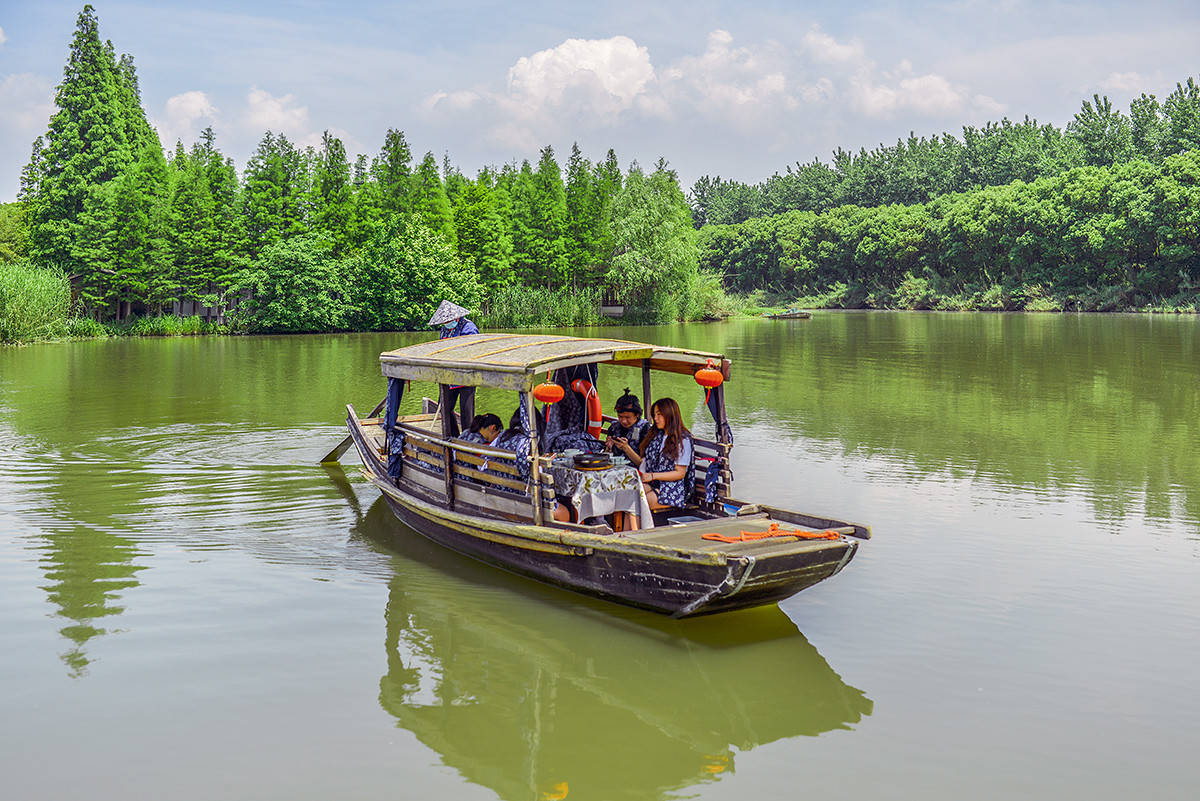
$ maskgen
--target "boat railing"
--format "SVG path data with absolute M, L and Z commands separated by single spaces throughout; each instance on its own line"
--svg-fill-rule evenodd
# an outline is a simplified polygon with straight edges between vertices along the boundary
M 694 437 L 695 478 L 694 495 L 697 505 L 705 505 L 707 471 L 712 463 L 720 457 L 727 457 L 732 448 L 730 444 Z M 724 464 L 718 468 L 720 472 L 716 482 L 716 504 L 720 504 L 730 496 L 733 478 L 728 459 L 726 458 Z
M 439 436 L 410 424 L 398 422 L 395 429 L 404 435 L 403 456 L 404 465 L 397 483 L 431 501 L 453 509 L 523 522 L 535 522 L 534 506 L 535 496 L 531 482 L 523 478 L 517 467 L 518 455 L 511 451 Z M 538 494 L 543 508 L 542 519 L 548 519 L 553 511 L 553 478 L 544 473 L 540 479 L 544 490 Z

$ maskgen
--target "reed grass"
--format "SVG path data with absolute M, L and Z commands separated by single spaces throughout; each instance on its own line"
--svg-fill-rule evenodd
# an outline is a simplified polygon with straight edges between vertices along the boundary
M 547 289 L 539 287 L 509 286 L 496 289 L 485 302 L 477 320 L 480 326 L 486 328 L 532 328 L 603 325 L 613 322 L 599 314 L 600 294 L 598 289 L 566 287 L 558 289 Z
M 0 262 L 0 342 L 26 342 L 53 338 L 65 333 L 71 318 L 71 297 L 69 280 L 62 270 L 55 268 L 40 268 L 23 261 L 11 262 Z

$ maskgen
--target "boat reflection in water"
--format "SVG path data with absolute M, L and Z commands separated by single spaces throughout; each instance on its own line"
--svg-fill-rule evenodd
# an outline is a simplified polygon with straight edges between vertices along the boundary
M 356 527 L 380 549 L 396 553 L 386 618 L 387 673 L 381 678 L 380 701 L 383 708 L 469 781 L 490 788 L 506 800 L 649 798 L 717 779 L 734 769 L 735 753 L 784 739 L 850 727 L 872 712 L 873 703 L 862 691 L 846 685 L 776 605 L 688 621 L 671 621 L 654 614 L 619 607 L 504 574 L 439 548 L 397 522 L 379 499 Z

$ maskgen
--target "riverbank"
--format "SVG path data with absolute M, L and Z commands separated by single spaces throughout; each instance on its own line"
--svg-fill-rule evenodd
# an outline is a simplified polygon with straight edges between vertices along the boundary
M 1200 298 L 1179 306 L 1163 304 L 1139 308 L 1087 307 L 1083 304 L 1059 297 L 1028 297 L 1027 305 L 1019 306 L 1013 302 L 997 302 L 992 295 L 986 294 L 981 297 L 954 296 L 937 298 L 907 306 L 895 305 L 840 304 L 838 295 L 800 298 L 792 304 L 763 305 L 750 301 L 737 313 L 698 322 L 717 322 L 721 320 L 763 317 L 790 309 L 841 311 L 933 311 L 968 312 L 1088 313 L 1156 314 L 1175 315 L 1200 313 Z M 159 317 L 136 317 L 125 323 L 101 323 L 89 318 L 70 318 L 43 335 L 20 338 L 0 337 L 0 344 L 22 345 L 42 342 L 141 337 L 236 336 L 271 336 L 279 332 L 239 330 L 231 326 L 205 322 L 198 317 L 163 316 Z M 574 318 L 558 308 L 550 321 L 529 312 L 498 315 L 481 314 L 477 316 L 481 328 L 487 330 L 568 328 L 629 325 L 631 321 L 580 312 Z M 366 333 L 370 332 L 327 331 L 305 333 Z
M 812 309 L 866 309 L 908 311 L 1096 312 L 1114 313 L 1194 314 L 1200 312 L 1200 292 L 1190 286 L 1171 296 L 1142 295 L 1122 286 L 1088 287 L 1080 291 L 1057 291 L 1038 284 L 993 284 L 986 286 L 969 285 L 955 292 L 930 279 L 908 277 L 893 290 L 876 285 L 837 283 L 825 292 L 801 296 L 793 301 L 790 306 Z

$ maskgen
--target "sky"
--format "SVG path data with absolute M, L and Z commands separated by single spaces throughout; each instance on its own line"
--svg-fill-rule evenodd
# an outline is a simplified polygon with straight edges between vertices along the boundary
M 614 149 L 623 167 L 666 159 L 687 189 L 702 174 L 756 183 L 799 162 L 828 161 L 833 151 L 894 143 L 910 134 L 936 135 L 1006 117 L 1065 125 L 1092 94 L 1108 95 L 1120 109 L 1143 91 L 1164 98 L 1178 82 L 1199 74 L 1200 2 L 1027 2 L 1020 0 L 917 2 L 722 2 L 703 0 L 680 2 L 390 2 L 107 2 L 95 0 L 101 37 L 135 59 L 145 109 L 167 149 L 179 140 L 189 147 L 206 125 L 214 127 L 217 146 L 242 169 L 267 130 L 316 146 L 325 129 L 342 138 L 349 153 L 377 154 L 389 127 L 403 130 L 417 160 L 428 150 L 473 177 L 481 167 L 536 158 L 550 144 L 564 166 L 573 142 L 593 161 Z M 33 138 L 45 132 L 82 2 L 0 0 L 0 202 L 14 201 Z

